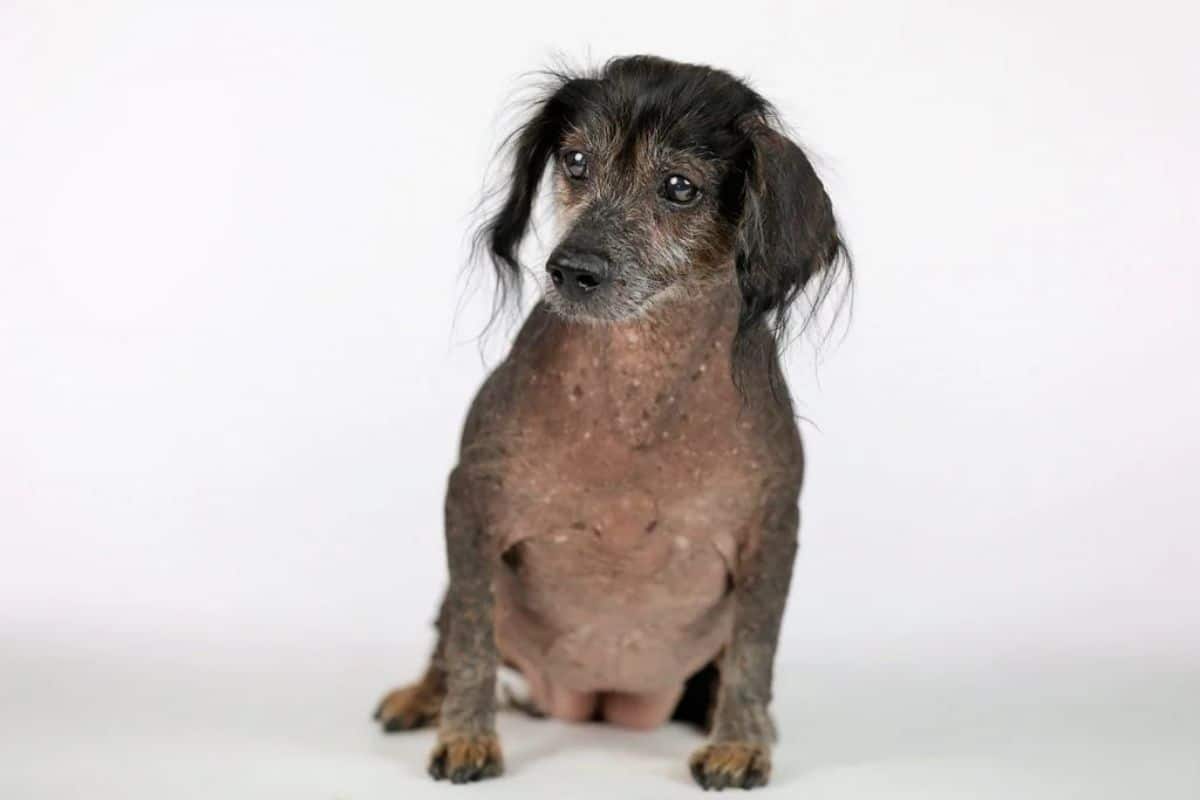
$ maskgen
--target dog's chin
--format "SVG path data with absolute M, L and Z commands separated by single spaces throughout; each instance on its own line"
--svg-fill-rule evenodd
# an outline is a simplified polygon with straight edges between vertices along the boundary
M 628 285 L 603 287 L 594 294 L 581 299 L 568 298 L 551 283 L 545 287 L 544 300 L 550 311 L 561 318 L 575 322 L 600 325 L 633 322 L 653 317 L 689 299 L 703 295 L 703 291 L 694 289 L 690 293 L 686 288 L 676 285 L 670 285 L 653 288 L 647 284 L 638 287 L 639 291 L 632 291 Z
M 623 293 L 613 291 L 608 287 L 603 287 L 595 294 L 582 299 L 577 299 L 566 297 L 554 287 L 550 286 L 546 290 L 544 298 L 549 309 L 558 316 L 571 321 L 592 324 L 612 324 L 635 320 L 645 315 L 653 305 L 653 296 L 646 298 L 635 298 Z

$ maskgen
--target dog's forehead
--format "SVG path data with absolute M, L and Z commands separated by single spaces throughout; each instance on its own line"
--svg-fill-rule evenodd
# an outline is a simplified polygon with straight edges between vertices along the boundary
M 738 134 L 735 128 L 738 119 L 700 98 L 694 98 L 686 103 L 651 99 L 640 103 L 600 103 L 583 110 L 568 128 L 564 139 L 566 143 L 583 148 L 601 157 L 632 163 L 642 159 L 684 155 L 699 158 L 715 157 Z
M 658 124 L 644 124 L 613 118 L 607 118 L 571 128 L 564 138 L 564 146 L 584 150 L 598 161 L 628 168 L 644 164 L 676 159 L 707 160 L 712 155 L 703 135 Z
M 632 65 L 620 62 L 601 75 L 586 81 L 576 96 L 580 101 L 572 110 L 564 141 L 583 147 L 599 157 L 632 164 L 640 160 L 669 158 L 680 154 L 700 159 L 728 157 L 744 139 L 742 123 L 749 117 L 762 112 L 766 102 L 745 84 L 724 72 L 701 66 L 639 61 Z

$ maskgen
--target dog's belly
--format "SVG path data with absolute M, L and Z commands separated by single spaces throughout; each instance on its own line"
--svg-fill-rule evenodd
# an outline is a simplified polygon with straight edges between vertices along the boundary
M 626 490 L 602 505 L 607 511 L 560 525 L 550 525 L 505 547 L 497 588 L 497 638 L 502 655 L 531 679 L 575 692 L 653 692 L 675 688 L 717 654 L 730 635 L 732 615 L 729 579 L 734 537 L 689 525 L 687 519 L 664 514 L 653 498 Z

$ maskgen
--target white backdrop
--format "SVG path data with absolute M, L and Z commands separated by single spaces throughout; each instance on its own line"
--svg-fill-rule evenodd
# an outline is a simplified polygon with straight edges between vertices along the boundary
M 258 653 L 383 653 L 339 699 L 354 711 L 419 664 L 442 585 L 441 494 L 469 398 L 504 343 L 501 333 L 481 352 L 473 340 L 486 318 L 488 281 L 471 294 L 462 275 L 472 209 L 522 75 L 560 54 L 580 63 L 638 51 L 715 64 L 748 78 L 777 105 L 817 159 L 858 264 L 855 317 L 839 345 L 793 347 L 788 358 L 810 456 L 801 556 L 784 632 L 782 663 L 904 661 L 921 665 L 1115 658 L 1138 672 L 1152 657 L 1194 666 L 1200 655 L 1199 377 L 1200 65 L 1193 43 L 1200 16 L 1191 3 L 917 3 L 563 4 L 235 3 L 5 3 L 0 25 L 0 642 L 27 677 L 80 652 L 130 658 L 200 646 L 234 665 Z

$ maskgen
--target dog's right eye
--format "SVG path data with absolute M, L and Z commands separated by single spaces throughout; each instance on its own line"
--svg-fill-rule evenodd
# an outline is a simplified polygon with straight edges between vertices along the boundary
M 588 160 L 585 154 L 576 150 L 572 150 L 566 152 L 563 156 L 563 162 L 564 170 L 570 178 L 578 180 L 586 178 L 588 173 Z

